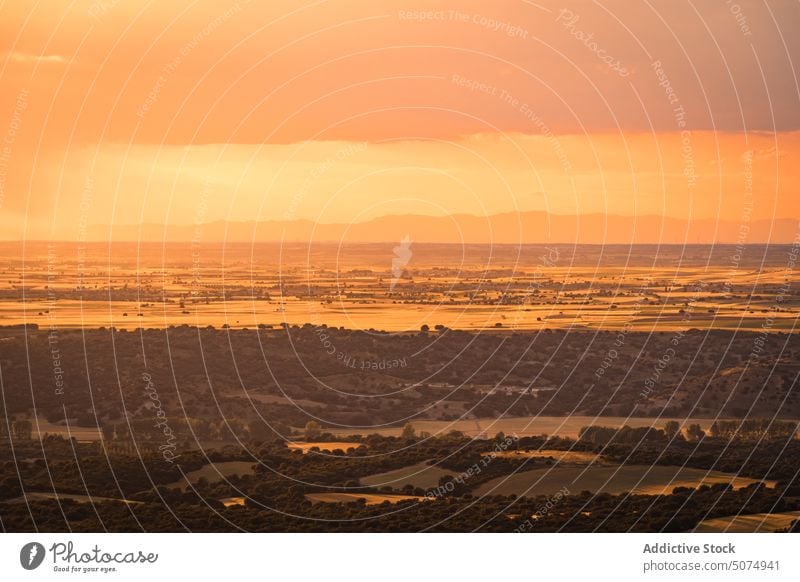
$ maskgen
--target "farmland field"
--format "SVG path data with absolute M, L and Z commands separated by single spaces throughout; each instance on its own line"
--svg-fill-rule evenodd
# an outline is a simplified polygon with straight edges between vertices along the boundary
M 627 492 L 645 495 L 660 495 L 669 494 L 675 487 L 697 487 L 702 484 L 731 483 L 737 489 L 754 483 L 756 480 L 719 472 L 668 466 L 617 465 L 584 468 L 576 467 L 560 467 L 530 470 L 495 479 L 484 484 L 476 490 L 476 495 L 516 495 L 521 496 L 550 495 L 565 487 L 570 491 L 576 493 L 586 490 L 595 493 L 606 493 L 617 494 Z
M 32 422 L 33 431 L 37 436 L 42 437 L 46 435 L 58 435 L 67 438 L 74 438 L 80 441 L 98 441 L 103 439 L 99 429 L 88 427 L 82 427 L 64 424 L 54 424 L 49 422 L 45 419 L 41 417 Z
M 455 476 L 457 473 L 424 463 L 421 463 L 395 470 L 373 475 L 367 477 L 363 477 L 360 481 L 362 485 L 376 487 L 389 486 L 395 489 L 401 489 L 407 485 L 424 489 L 433 488 L 437 486 L 441 477 L 446 476 Z
M 700 533 L 746 533 L 769 532 L 786 529 L 796 520 L 800 519 L 800 511 L 780 513 L 765 513 L 733 516 L 706 520 L 702 521 L 693 531 Z
M 510 450 L 495 452 L 491 454 L 500 458 L 519 459 L 551 459 L 560 466 L 569 465 L 587 465 L 591 464 L 596 465 L 605 463 L 601 456 L 597 454 L 588 452 L 576 451 L 548 450 L 545 449 L 541 450 Z

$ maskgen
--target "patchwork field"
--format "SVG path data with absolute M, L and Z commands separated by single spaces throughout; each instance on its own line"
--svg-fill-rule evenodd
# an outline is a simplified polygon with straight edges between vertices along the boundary
M 737 476 L 720 472 L 670 466 L 616 465 L 612 466 L 570 467 L 559 467 L 530 470 L 495 479 L 484 484 L 476 490 L 475 495 L 513 495 L 523 496 L 550 495 L 565 487 L 570 491 L 576 493 L 583 491 L 616 494 L 627 492 L 646 495 L 660 495 L 669 494 L 676 487 L 695 487 L 720 483 L 732 483 L 736 489 L 752 484 L 757 480 Z M 775 482 L 767 482 L 767 486 L 774 487 Z
M 754 246 L 747 257 L 732 267 L 730 245 L 640 247 L 640 257 L 627 246 L 559 245 L 557 249 L 538 245 L 470 245 L 416 245 L 403 277 L 395 281 L 392 276 L 392 245 L 355 245 L 345 253 L 336 245 L 320 244 L 311 258 L 305 245 L 202 245 L 198 248 L 177 244 L 57 245 L 27 244 L 24 252 L 17 243 L 1 243 L 0 325 L 36 324 L 61 328 L 114 327 L 119 329 L 158 328 L 182 325 L 239 328 L 274 327 L 312 322 L 351 329 L 379 329 L 398 332 L 419 330 L 421 325 L 441 325 L 460 330 L 631 329 L 646 331 L 673 331 L 686 328 L 760 330 L 767 312 L 771 319 L 770 332 L 794 330 L 800 305 L 796 297 L 784 297 L 776 310 L 775 293 L 787 278 L 794 277 L 780 244 L 766 249 Z M 61 266 L 57 278 L 47 267 L 53 257 Z M 542 253 L 552 256 L 543 267 Z M 224 285 L 218 285 L 221 270 L 224 274 Z

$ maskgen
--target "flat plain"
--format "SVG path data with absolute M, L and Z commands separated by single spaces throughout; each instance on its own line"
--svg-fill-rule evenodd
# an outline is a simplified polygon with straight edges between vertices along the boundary
M 800 303 L 788 295 L 776 301 L 787 281 L 796 277 L 787 259 L 788 245 L 749 246 L 743 258 L 732 245 L 605 245 L 415 245 L 400 278 L 392 274 L 392 245 L 279 244 L 275 243 L 186 245 L 145 243 L 86 244 L 0 243 L 0 325 L 34 324 L 67 328 L 115 327 L 129 329 L 186 325 L 249 328 L 311 323 L 353 329 L 378 329 L 394 332 L 416 331 L 423 325 L 440 325 L 463 330 L 526 330 L 557 329 L 671 331 L 685 328 L 759 330 L 767 313 L 771 332 L 794 330 Z

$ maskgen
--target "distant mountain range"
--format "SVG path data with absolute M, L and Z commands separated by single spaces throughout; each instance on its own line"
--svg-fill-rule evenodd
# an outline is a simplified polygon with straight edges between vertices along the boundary
M 144 224 L 140 226 L 91 227 L 88 238 L 93 241 L 108 240 L 110 231 L 113 241 L 222 242 L 288 242 L 323 241 L 357 243 L 397 242 L 406 234 L 416 243 L 518 244 L 553 243 L 608 244 L 625 244 L 792 243 L 799 234 L 800 219 L 760 220 L 742 223 L 710 219 L 688 220 L 655 216 L 634 217 L 602 214 L 574 215 L 559 215 L 533 211 L 529 212 L 500 214 L 484 217 L 463 214 L 439 217 L 416 215 L 388 215 L 364 222 L 319 224 L 306 220 L 276 221 L 213 222 L 197 225 L 172 225 Z

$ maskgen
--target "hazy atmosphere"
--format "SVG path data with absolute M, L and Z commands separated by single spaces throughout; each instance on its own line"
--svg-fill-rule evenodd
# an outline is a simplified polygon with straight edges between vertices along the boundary
M 594 0 L 480 2 L 469 0 L 160 1 L 84 0 L 56 2 L 0 1 L 0 533 L 0 578 L 17 580 L 21 569 L 71 576 L 115 573 L 115 580 L 242 579 L 255 573 L 327 580 L 512 579 L 521 575 L 511 556 L 536 554 L 535 575 L 550 579 L 634 580 L 636 574 L 685 572 L 711 582 L 739 570 L 753 580 L 797 579 L 790 536 L 725 535 L 800 532 L 800 276 L 800 164 L 799 1 Z M 352 533 L 537 533 L 526 546 L 515 536 L 405 536 L 349 538 Z M 293 536 L 180 537 L 184 533 L 314 533 L 297 544 Z M 110 532 L 164 535 L 105 536 Z

